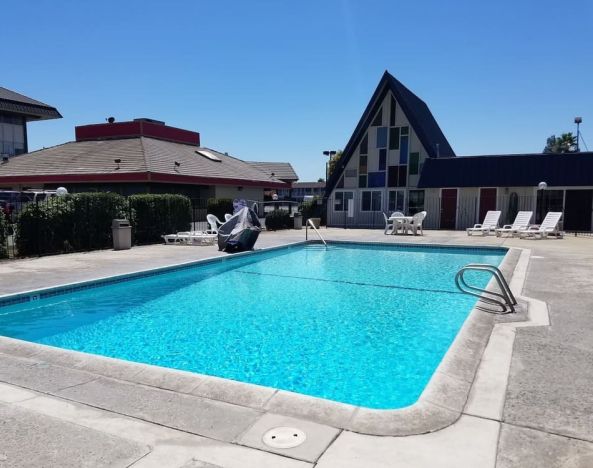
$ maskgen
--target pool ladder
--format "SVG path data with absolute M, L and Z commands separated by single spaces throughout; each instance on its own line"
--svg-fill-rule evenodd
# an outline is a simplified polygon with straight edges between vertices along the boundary
M 317 234 L 322 242 L 325 246 L 326 250 L 328 246 L 326 242 L 319 231 L 316 227 L 311 218 L 310 220 L 310 217 L 307 221 L 306 226 L 306 240 L 308 240 L 308 228 L 309 226 L 313 228 L 313 229 Z
M 480 307 L 481 309 L 492 313 L 505 314 L 515 312 L 515 306 L 517 302 L 506 280 L 498 268 L 492 265 L 472 263 L 461 268 L 456 275 L 455 282 L 458 289 L 464 293 L 477 297 L 482 302 L 500 307 L 501 311 L 493 311 L 490 309 Z M 499 287 L 501 292 L 488 291 L 488 290 L 474 286 L 468 284 L 464 277 L 465 271 L 485 271 L 490 273 L 496 281 Z

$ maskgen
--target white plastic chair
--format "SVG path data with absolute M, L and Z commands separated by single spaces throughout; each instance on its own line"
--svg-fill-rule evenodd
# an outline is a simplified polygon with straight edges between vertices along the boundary
M 423 222 L 426 217 L 427 213 L 426 211 L 422 211 L 414 214 L 411 221 L 408 221 L 403 224 L 403 229 L 407 234 L 408 230 L 412 231 L 413 235 L 417 235 L 418 231 L 420 231 L 420 234 L 423 235 L 423 227 L 422 229 Z
M 564 233 L 558 229 L 558 225 L 562 216 L 563 212 L 548 212 L 541 225 L 533 225 L 526 229 L 519 231 L 520 238 L 531 237 L 536 238 L 538 234 L 542 238 L 546 238 L 550 235 L 553 235 L 557 238 L 563 238 Z
M 501 211 L 488 211 L 485 216 L 484 221 L 480 224 L 476 224 L 471 228 L 467 228 L 466 231 L 468 236 L 473 233 L 478 232 L 484 235 L 488 235 L 491 231 L 495 231 L 498 227 Z
M 207 214 L 207 221 L 210 227 L 206 232 L 210 234 L 218 234 L 218 227 L 224 223 L 218 219 L 215 215 L 211 214 Z
M 393 234 L 393 232 L 394 228 L 395 230 L 394 221 L 389 219 L 385 213 L 383 212 L 384 219 L 385 221 L 385 225 L 384 234 L 388 234 L 389 228 L 391 228 Z
M 225 222 L 227 222 L 231 219 L 233 215 L 228 213 L 227 212 L 224 216 L 225 218 Z
M 517 214 L 513 223 L 509 225 L 505 225 L 501 228 L 497 228 L 495 231 L 497 237 L 501 237 L 505 233 L 509 234 L 512 236 L 518 235 L 519 231 L 528 229 L 530 224 L 529 225 L 533 212 L 531 211 L 519 211 Z

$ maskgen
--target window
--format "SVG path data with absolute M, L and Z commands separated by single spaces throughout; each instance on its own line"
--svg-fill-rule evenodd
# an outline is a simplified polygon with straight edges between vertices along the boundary
M 364 155 L 360 155 L 359 158 L 359 174 L 366 174 L 368 170 L 368 156 Z
M 0 115 L 0 153 L 7 154 L 10 156 L 21 154 L 25 152 L 25 125 L 22 118 L 8 115 Z
M 417 152 L 413 152 L 415 153 L 410 153 L 409 160 L 409 171 L 410 175 L 417 175 L 419 172 L 419 153 Z
M 395 127 L 396 117 L 396 102 L 392 95 L 390 103 L 390 121 L 389 125 L 393 127 L 394 125 Z
M 409 193 L 408 206 L 409 214 L 412 215 L 424 210 L 424 190 L 410 190 Z
M 407 126 L 403 126 L 405 127 L 401 127 L 401 135 L 408 135 L 409 133 L 409 127 Z
M 347 169 L 349 170 L 345 170 L 344 175 L 348 178 L 352 178 L 357 176 L 357 172 L 356 169 Z
M 348 200 L 353 199 L 353 192 L 335 192 L 334 199 L 334 211 L 347 211 L 348 207 Z
M 385 187 L 385 172 L 370 172 L 368 175 L 368 186 L 369 188 L 373 187 Z
M 386 148 L 387 146 L 387 141 L 388 131 L 387 127 L 378 127 L 377 130 L 376 148 Z
M 367 175 L 360 175 L 359 178 L 359 188 L 366 188 L 367 186 Z
M 382 171 L 386 170 L 387 152 L 386 149 L 381 149 L 379 152 L 379 164 L 378 168 L 381 172 Z
M 396 211 L 405 212 L 405 190 L 397 190 L 395 191 L 389 191 L 388 209 L 390 213 Z
M 381 126 L 382 124 L 382 117 L 383 115 L 382 108 L 380 108 L 373 121 L 371 125 L 372 126 Z
M 199 149 L 201 150 L 197 150 L 194 152 L 212 161 L 217 162 L 222 162 L 222 160 L 217 156 L 213 153 L 207 150 Z
M 361 211 L 381 211 L 381 199 L 382 191 L 366 191 L 362 192 L 362 196 Z
M 400 164 L 407 164 L 408 162 L 408 136 L 401 136 L 400 149 Z
M 362 140 L 360 144 L 360 154 L 367 154 L 368 152 L 368 135 L 365 135 Z
M 389 149 L 392 150 L 396 150 L 400 148 L 400 131 L 399 127 L 394 127 L 389 129 Z
M 389 166 L 388 171 L 388 187 L 405 187 L 407 184 L 407 166 Z

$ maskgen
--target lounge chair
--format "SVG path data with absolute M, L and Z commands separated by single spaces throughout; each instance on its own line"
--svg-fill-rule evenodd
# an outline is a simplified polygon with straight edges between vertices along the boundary
M 483 235 L 487 235 L 491 232 L 498 228 L 499 219 L 502 211 L 488 211 L 485 216 L 483 223 L 479 224 L 475 224 L 472 228 L 467 228 L 466 231 L 468 236 L 473 233 L 478 232 Z
M 228 213 L 227 212 L 224 216 L 225 218 L 225 222 L 227 222 L 231 219 L 233 215 Z
M 190 240 L 191 232 L 179 232 L 175 234 L 164 235 L 162 236 L 166 244 L 173 245 L 180 245 L 187 244 Z
M 217 234 L 211 234 L 203 232 L 195 232 L 190 234 L 188 243 L 192 245 L 213 245 L 215 242 L 218 236 Z
M 412 235 L 417 235 L 418 231 L 420 231 L 420 234 L 423 235 L 423 230 L 422 226 L 423 222 L 426 217 L 427 213 L 426 211 L 422 211 L 414 214 L 411 221 L 407 221 L 403 223 L 403 230 L 406 234 L 410 230 L 414 234 Z
M 518 232 L 520 238 L 531 237 L 535 238 L 539 235 L 542 238 L 546 238 L 550 235 L 553 235 L 557 238 L 563 238 L 564 233 L 558 229 L 558 225 L 562 216 L 563 212 L 548 212 L 540 225 L 532 225 L 527 228 Z
M 533 212 L 531 211 L 519 211 L 517 214 L 513 223 L 508 225 L 505 225 L 501 228 L 495 229 L 496 236 L 499 237 L 506 233 L 512 236 L 518 235 L 519 231 L 528 229 L 529 225 Z
M 209 228 L 206 232 L 206 233 L 211 234 L 217 234 L 218 232 L 218 227 L 224 223 L 218 219 L 215 215 L 211 214 L 207 214 L 207 221 L 210 227 Z

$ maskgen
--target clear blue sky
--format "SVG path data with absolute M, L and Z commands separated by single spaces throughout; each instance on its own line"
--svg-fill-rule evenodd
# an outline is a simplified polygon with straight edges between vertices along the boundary
M 29 124 L 30 150 L 74 139 L 74 125 L 103 122 L 110 115 L 121 121 L 143 116 L 163 120 L 171 125 L 200 131 L 203 145 L 249 160 L 291 161 L 303 181 L 324 176 L 324 149 L 343 149 L 385 68 L 426 101 L 458 155 L 541 151 L 549 134 L 574 130 L 573 117 L 581 114 L 583 135 L 593 150 L 593 2 L 587 0 L 564 2 L 544 0 L 450 1 L 356 1 L 352 0 L 248 1 L 110 1 L 55 1 L 5 2 L 2 6 L 2 68 L 0 84 L 57 107 L 65 118 Z

